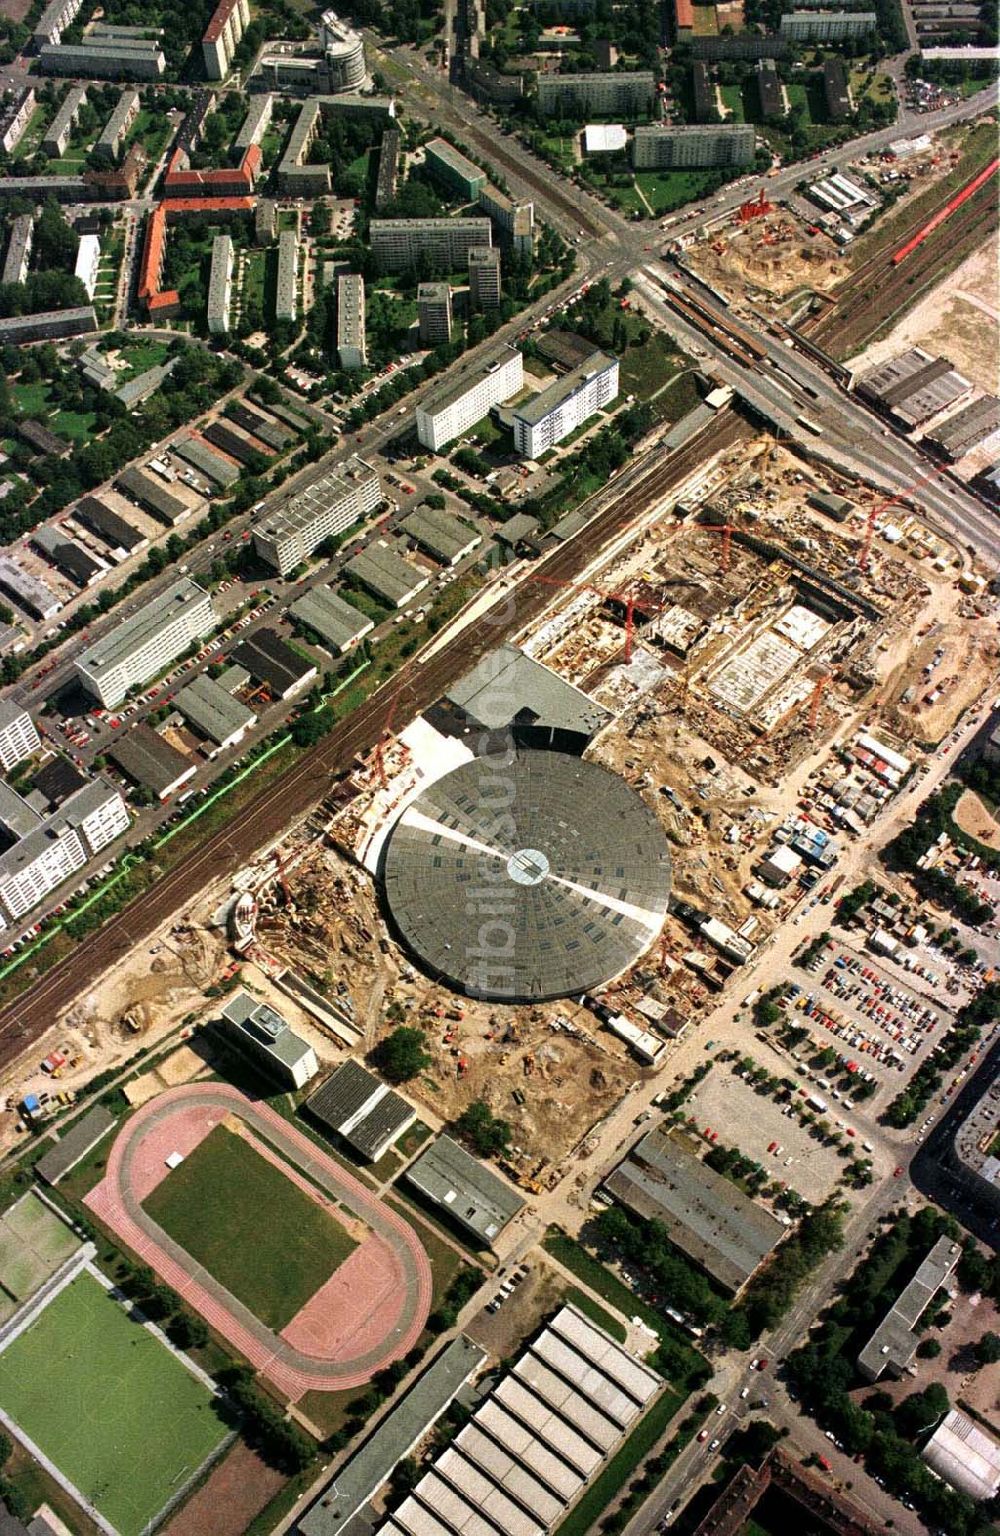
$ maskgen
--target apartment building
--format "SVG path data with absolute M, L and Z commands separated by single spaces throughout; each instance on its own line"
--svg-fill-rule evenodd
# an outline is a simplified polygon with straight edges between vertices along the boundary
M 859 44 L 875 36 L 877 29 L 877 15 L 873 12 L 851 12 L 806 10 L 786 13 L 780 17 L 779 35 L 793 44 Z
M 486 173 L 446 140 L 441 138 L 434 138 L 425 145 L 425 162 L 428 172 L 447 191 L 458 194 L 468 202 L 474 201 L 487 180 Z
M 6 98 L 0 109 L 0 147 L 6 153 L 12 153 L 22 138 L 35 109 L 36 101 L 34 89 L 28 88 Z
M 499 307 L 501 296 L 501 268 L 500 251 L 494 247 L 477 247 L 470 250 L 468 258 L 468 269 L 471 309 L 487 313 Z
M 214 335 L 226 334 L 230 330 L 234 249 L 231 237 L 225 233 L 214 237 L 207 304 L 207 321 L 209 332 Z
M 130 823 L 128 812 L 119 792 L 108 780 L 98 777 L 69 796 L 55 811 L 43 817 L 5 785 L 0 800 L 0 821 L 13 843 L 0 857 L 0 928 L 16 924 L 29 914 L 45 897 L 128 830 Z
M 533 253 L 534 207 L 532 201 L 516 203 L 492 184 L 486 183 L 480 190 L 478 197 L 479 206 L 495 226 L 500 244 L 514 253 L 518 258 L 530 261 Z
M 275 96 L 268 92 L 251 98 L 247 114 L 233 145 L 233 153 L 236 160 L 241 160 L 249 148 L 259 145 L 270 124 L 273 114 Z
M 654 106 L 656 83 L 653 71 L 628 71 L 624 72 L 591 72 L 569 75 L 540 75 L 537 82 L 536 108 L 541 116 L 585 120 L 595 116 L 633 118 L 649 114 Z
M 344 463 L 326 472 L 270 514 L 255 527 L 253 537 L 255 553 L 281 575 L 286 575 L 311 556 L 323 539 L 341 534 L 354 524 L 370 516 L 384 501 L 381 482 L 375 469 L 357 456 L 353 456 Z
M 115 159 L 119 160 L 127 136 L 140 111 L 140 95 L 134 88 L 126 88 L 121 94 L 112 114 L 96 142 L 95 147 L 108 149 Z
M 10 234 L 0 281 L 4 283 L 23 283 L 27 275 L 33 240 L 34 218 L 32 214 L 20 214 L 11 219 Z
M 536 459 L 575 430 L 617 396 L 619 385 L 619 359 L 596 350 L 586 361 L 513 410 L 514 443 L 518 452 L 529 458 Z
M 423 259 L 441 271 L 454 271 L 466 267 L 470 249 L 492 245 L 491 225 L 488 218 L 469 218 L 371 219 L 369 227 L 370 245 L 377 265 L 382 272 L 397 272 L 415 268 Z
M 0 320 L 0 343 L 58 339 L 97 331 L 98 327 L 96 312 L 92 304 L 42 312 L 33 315 L 13 316 Z
M 330 167 L 326 163 L 307 164 L 306 157 L 321 125 L 321 107 L 316 99 L 303 104 L 294 125 L 284 155 L 278 167 L 278 190 L 287 195 L 299 197 L 318 196 L 329 192 L 331 188 Z
M 6 773 L 41 747 L 41 743 L 38 732 L 27 710 L 9 701 L 0 700 L 0 764 Z
M 286 230 L 281 232 L 278 239 L 278 264 L 276 284 L 275 314 L 277 320 L 294 322 L 297 315 L 297 285 L 298 239 L 294 231 Z
M 58 44 L 64 31 L 72 24 L 82 7 L 82 0 L 51 0 L 50 4 L 45 8 L 34 29 L 32 39 L 36 51 L 46 44 Z
M 396 194 L 401 137 L 399 130 L 394 128 L 387 128 L 383 133 L 380 145 L 377 170 L 375 201 L 375 212 L 380 212 L 393 200 Z
M 750 165 L 753 161 L 755 152 L 755 133 L 751 124 L 661 126 L 655 125 L 637 127 L 633 139 L 632 152 L 633 166 L 638 170 Z
M 485 361 L 468 365 L 453 378 L 439 387 L 416 410 L 417 437 L 424 447 L 436 451 L 480 421 L 492 408 L 513 396 L 523 386 L 523 361 L 522 354 L 508 347 Z
M 359 274 L 349 273 L 338 277 L 337 294 L 337 348 L 340 367 L 348 371 L 367 367 L 365 292 L 363 277 Z
M 84 285 L 88 298 L 93 299 L 99 270 L 101 252 L 100 239 L 96 234 L 85 234 L 80 237 L 75 264 L 74 275 Z
M 72 86 L 68 92 L 41 141 L 41 150 L 51 158 L 61 157 L 64 153 L 79 116 L 80 110 L 87 100 L 86 88 L 82 86 Z
M 433 347 L 450 342 L 452 335 L 452 299 L 450 286 L 445 282 L 426 282 L 418 285 L 417 294 L 418 325 L 420 345 L 426 347 Z
M 222 80 L 226 78 L 234 55 L 245 30 L 251 21 L 248 0 L 220 0 L 210 19 L 202 39 L 202 53 L 206 77 L 211 80 Z
M 81 686 L 107 709 L 119 705 L 131 688 L 139 686 L 167 668 L 185 652 L 189 645 L 210 635 L 218 622 L 209 594 L 193 580 L 182 578 L 146 604 L 140 611 L 111 630 L 108 635 L 93 644 L 75 660 L 74 664 Z
M 108 41 L 95 40 L 88 36 L 76 44 L 46 44 L 40 49 L 36 66 L 42 73 L 96 79 L 124 79 L 157 80 L 164 74 L 166 67 L 165 55 L 156 39 L 144 39 Z

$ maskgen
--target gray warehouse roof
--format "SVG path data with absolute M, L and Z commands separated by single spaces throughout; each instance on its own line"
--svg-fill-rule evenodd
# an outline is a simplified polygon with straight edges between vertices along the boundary
M 398 1405 L 394 1407 L 363 1446 L 337 1473 L 334 1481 L 297 1523 L 304 1536 L 339 1536 L 355 1513 L 379 1490 L 399 1462 L 438 1419 L 462 1387 L 487 1359 L 486 1352 L 461 1333 L 438 1354 Z
M 1000 1442 L 967 1414 L 958 1409 L 951 1409 L 924 1448 L 922 1455 L 932 1469 L 951 1486 L 978 1502 L 993 1498 L 1000 1487 Z
M 401 1096 L 388 1088 L 378 1077 L 353 1060 L 347 1060 L 341 1064 L 309 1098 L 308 1107 L 313 1116 L 343 1137 L 361 1155 L 374 1162 L 416 1118 L 415 1111 Z
M 621 1203 L 642 1217 L 662 1222 L 671 1241 L 722 1285 L 734 1292 L 740 1290 L 784 1235 L 784 1227 L 774 1216 L 743 1194 L 732 1182 L 710 1168 L 679 1137 L 658 1128 L 647 1133 L 606 1181 L 606 1187 Z
M 282 698 L 317 672 L 317 664 L 304 659 L 273 630 L 260 628 L 233 650 L 232 660 L 248 669 L 253 677 Z
M 448 1136 L 442 1135 L 408 1167 L 405 1177 L 425 1198 L 483 1241 L 491 1243 L 524 1206 L 524 1200 L 484 1164 L 468 1153 Z
M 346 572 L 367 587 L 377 596 L 397 607 L 405 602 L 430 579 L 428 572 L 405 557 L 397 548 L 383 540 L 373 542 L 358 555 L 352 558 L 345 567 Z
M 199 437 L 193 436 L 182 441 L 176 442 L 172 445 L 172 452 L 220 486 L 224 488 L 232 484 L 238 479 L 241 472 L 239 466 L 222 453 L 217 451 Z
M 98 1105 L 78 1119 L 59 1137 L 54 1147 L 43 1155 L 35 1165 L 35 1172 L 46 1184 L 55 1185 L 117 1124 L 116 1119 L 105 1107 Z
M 438 560 L 451 563 L 482 542 L 482 535 L 455 516 L 446 511 L 428 507 L 420 507 L 408 515 L 401 524 L 402 531 Z
M 197 765 L 143 722 L 117 737 L 107 746 L 107 755 L 130 779 L 151 789 L 158 795 L 162 795 L 186 776 L 193 775 Z
M 180 713 L 203 734 L 218 745 L 222 745 L 254 724 L 257 716 L 216 681 L 205 674 L 200 674 L 177 694 L 175 702 Z
M 178 522 L 190 513 L 191 509 L 185 501 L 169 492 L 155 477 L 134 466 L 123 470 L 116 479 L 116 487 L 138 504 L 172 525 Z
M 326 586 L 318 586 L 307 591 L 290 606 L 290 614 L 312 629 L 336 650 L 342 651 L 373 629 L 373 621 Z
M 946 1284 L 961 1257 L 961 1246 L 946 1237 L 940 1237 L 920 1265 L 915 1276 L 902 1291 L 890 1310 L 858 1356 L 858 1366 L 868 1380 L 875 1380 L 886 1370 L 902 1372 L 914 1357 L 918 1340 L 914 1331 L 917 1323 L 938 1290 Z
M 581 691 L 513 645 L 505 645 L 486 655 L 473 669 L 454 682 L 446 697 L 449 702 L 463 711 L 469 719 L 488 729 L 500 729 L 529 714 L 542 727 L 583 734 L 589 739 L 611 719 L 610 713 Z

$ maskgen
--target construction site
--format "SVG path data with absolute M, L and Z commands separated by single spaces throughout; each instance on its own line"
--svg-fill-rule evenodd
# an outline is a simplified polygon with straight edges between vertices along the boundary
M 588 1135 L 643 1074 L 663 1065 L 670 1042 L 709 1006 L 732 971 L 735 954 L 692 933 L 685 906 L 710 914 L 748 953 L 779 924 L 802 894 L 797 886 L 765 896 L 754 875 L 777 831 L 795 817 L 797 797 L 818 773 L 833 796 L 871 757 L 863 750 L 853 771 L 828 752 L 833 738 L 850 743 L 853 731 L 878 729 L 890 758 L 958 713 L 977 674 L 969 661 L 977 647 L 996 648 L 996 634 L 980 620 L 986 598 L 959 589 L 956 556 L 924 530 L 911 507 L 885 504 L 761 436 L 724 457 L 693 488 L 568 587 L 555 585 L 544 613 L 519 636 L 520 655 L 571 692 L 587 728 L 586 759 L 619 775 L 654 814 L 670 846 L 674 902 L 654 945 L 583 1003 L 566 999 L 538 1004 L 466 996 L 420 967 L 400 944 L 380 886 L 385 843 L 428 777 L 444 781 L 467 751 L 436 731 L 434 713 L 394 729 L 343 780 L 260 881 L 252 958 L 288 979 L 341 1045 L 365 1052 L 401 1022 L 423 1029 L 433 1061 L 406 1089 L 435 1120 L 451 1122 L 474 1100 L 483 1100 L 513 1128 L 509 1171 L 527 1189 L 554 1182 L 572 1154 L 586 1156 Z M 875 810 L 892 791 L 881 785 L 865 797 L 863 783 L 843 802 Z

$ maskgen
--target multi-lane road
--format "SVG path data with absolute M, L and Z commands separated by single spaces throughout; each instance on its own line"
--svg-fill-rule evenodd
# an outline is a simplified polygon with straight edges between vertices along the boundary
M 325 738 L 258 794 L 236 822 L 212 834 L 147 891 L 90 936 L 0 1012 L 0 1069 L 12 1062 L 49 1028 L 57 1011 L 68 1000 L 83 994 L 97 979 L 166 920 L 201 895 L 209 884 L 238 869 L 326 796 L 338 776 L 346 772 L 357 757 L 371 750 L 394 718 L 409 719 L 440 697 L 447 686 L 490 650 L 518 631 L 552 601 L 552 587 L 533 578 L 511 587 L 505 583 L 473 628 L 462 628 L 423 662 L 418 656 Z M 659 453 L 631 466 L 609 492 L 598 493 L 591 505 L 592 517 L 578 535 L 531 568 L 532 578 L 541 570 L 555 585 L 571 581 L 603 548 L 688 477 L 707 456 L 737 442 L 746 429 L 739 417 L 728 415 L 714 422 L 708 442 L 700 436 L 675 453 Z

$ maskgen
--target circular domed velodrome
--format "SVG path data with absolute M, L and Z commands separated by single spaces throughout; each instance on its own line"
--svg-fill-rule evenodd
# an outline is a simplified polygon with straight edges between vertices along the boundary
M 654 814 L 620 777 L 596 764 L 548 750 L 523 750 L 516 754 L 478 757 L 437 780 L 403 811 L 388 837 L 381 865 L 385 900 L 402 942 L 426 969 L 468 995 L 521 1003 L 578 994 L 600 987 L 629 967 L 659 935 L 670 891 L 671 865 L 666 839 Z

